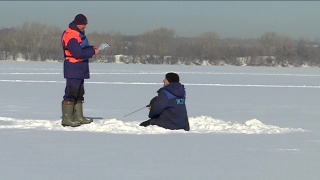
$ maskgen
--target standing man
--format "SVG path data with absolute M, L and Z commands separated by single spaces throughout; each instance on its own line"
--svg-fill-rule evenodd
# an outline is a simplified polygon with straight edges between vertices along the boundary
M 63 96 L 62 107 L 62 125 L 67 126 L 76 127 L 82 124 L 89 124 L 93 120 L 84 118 L 83 113 L 83 104 L 85 91 L 84 88 L 84 79 L 90 79 L 89 64 L 89 59 L 96 55 L 100 53 L 98 47 L 90 46 L 88 40 L 85 35 L 85 29 L 88 23 L 86 16 L 82 14 L 78 14 L 70 24 L 68 28 L 63 32 L 61 40 L 62 46 L 63 47 L 65 60 L 64 61 L 64 77 L 66 80 L 65 95 Z
M 150 109 L 149 116 L 150 119 L 141 123 L 140 126 L 144 126 L 155 125 L 168 129 L 175 130 L 182 129 L 186 131 L 190 130 L 187 112 L 185 103 L 186 95 L 184 86 L 180 82 L 178 74 L 171 72 L 166 74 L 163 81 L 164 85 L 157 91 L 158 95 L 152 99 L 147 107 Z

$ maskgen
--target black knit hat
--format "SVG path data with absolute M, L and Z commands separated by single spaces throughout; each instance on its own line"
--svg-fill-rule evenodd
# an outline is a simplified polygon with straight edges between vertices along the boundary
M 171 72 L 169 74 L 168 72 L 165 76 L 165 77 L 168 81 L 169 83 L 178 82 L 180 81 L 179 78 L 178 74 Z
M 74 23 L 76 25 L 84 25 L 88 23 L 86 16 L 83 15 L 83 14 L 79 14 L 75 16 Z

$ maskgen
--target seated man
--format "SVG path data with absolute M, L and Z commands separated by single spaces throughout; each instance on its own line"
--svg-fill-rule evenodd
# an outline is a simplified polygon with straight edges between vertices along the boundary
M 168 129 L 175 130 L 182 129 L 186 131 L 190 130 L 187 113 L 185 102 L 185 96 L 186 94 L 184 86 L 179 81 L 179 76 L 175 73 L 170 72 L 165 75 L 165 79 L 163 80 L 164 86 L 157 91 L 158 95 L 152 99 L 147 107 L 150 109 L 149 116 L 150 119 L 146 121 L 141 123 L 140 126 L 144 126 L 155 125 Z

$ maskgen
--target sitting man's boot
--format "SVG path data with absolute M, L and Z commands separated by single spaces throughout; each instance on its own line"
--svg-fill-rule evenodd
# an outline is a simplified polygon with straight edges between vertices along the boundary
M 80 122 L 82 124 L 88 124 L 94 121 L 91 119 L 86 119 L 83 115 L 83 103 L 82 101 L 78 101 L 74 107 L 74 118 L 75 120 Z
M 141 125 L 138 126 L 142 126 L 146 127 L 150 125 L 151 125 L 151 119 L 147 120 L 139 124 Z
M 81 123 L 80 122 L 75 120 L 74 117 L 74 103 L 69 101 L 63 100 L 62 103 L 62 123 L 61 121 L 62 126 L 67 126 L 76 127 L 81 125 Z

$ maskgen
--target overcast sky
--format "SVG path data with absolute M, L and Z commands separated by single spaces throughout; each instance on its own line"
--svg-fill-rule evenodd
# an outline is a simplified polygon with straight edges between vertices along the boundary
M 220 37 L 253 38 L 260 37 L 263 33 L 273 31 L 280 35 L 286 35 L 293 38 L 306 38 L 312 40 L 316 38 L 320 38 L 320 2 L 316 1 L 305 2 L 299 1 L 265 1 L 261 2 L 257 1 L 89 1 L 11 1 L 0 1 L 0 15 L 1 23 L 0 28 L 21 26 L 24 22 L 37 22 L 65 29 L 78 13 L 82 13 L 87 16 L 89 23 L 87 28 L 87 32 L 119 32 L 124 35 L 136 35 L 159 28 L 163 27 L 174 30 L 177 36 L 196 36 L 206 32 L 216 32 Z

